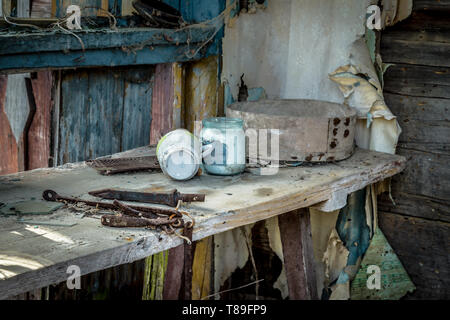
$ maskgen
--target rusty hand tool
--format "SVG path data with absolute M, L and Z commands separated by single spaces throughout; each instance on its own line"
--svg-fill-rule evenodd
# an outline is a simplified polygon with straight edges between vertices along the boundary
M 158 218 L 153 219 L 133 217 L 134 216 L 118 215 L 103 215 L 101 218 L 101 224 L 112 227 L 161 227 L 166 225 L 170 225 L 174 223 L 179 221 L 178 219 Z
M 94 191 L 89 192 L 90 195 L 98 197 L 105 199 L 142 202 L 146 203 L 163 204 L 174 207 L 177 205 L 179 200 L 186 202 L 198 201 L 203 202 L 205 199 L 205 194 L 186 194 L 178 192 L 176 189 L 166 192 L 156 192 L 152 193 L 128 191 L 121 190 L 107 189 L 102 190 Z
M 112 203 L 99 202 L 93 201 L 84 200 L 77 198 L 62 196 L 52 190 L 45 190 L 42 195 L 45 200 L 50 201 L 56 201 L 72 203 L 83 203 L 89 206 L 114 210 L 118 210 L 118 207 Z M 179 216 L 180 212 L 174 209 L 156 208 L 133 206 L 128 206 L 128 207 L 137 211 L 133 216 L 139 217 L 143 217 L 152 219 L 156 218 L 160 215 L 165 215 L 170 216 L 175 215 Z M 127 214 L 132 215 L 134 214 L 131 211 Z
M 160 227 L 169 225 L 175 228 L 179 228 L 184 226 L 184 222 L 180 213 L 178 216 L 170 217 L 167 216 L 163 217 L 159 217 L 151 219 L 139 216 L 140 212 L 136 210 L 131 208 L 124 204 L 116 200 L 114 200 L 113 204 L 122 211 L 124 215 L 115 215 L 117 216 L 106 215 L 102 216 L 101 223 L 104 225 L 112 227 Z

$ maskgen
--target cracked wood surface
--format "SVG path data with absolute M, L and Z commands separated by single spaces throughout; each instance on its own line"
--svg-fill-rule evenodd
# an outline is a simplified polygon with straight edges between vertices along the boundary
M 250 173 L 227 177 L 204 175 L 182 182 L 172 180 L 160 173 L 139 173 L 102 176 L 84 163 L 69 164 L 55 168 L 38 169 L 0 177 L 0 202 L 9 203 L 32 199 L 40 199 L 44 189 L 52 189 L 63 195 L 77 196 L 86 199 L 93 199 L 87 192 L 107 187 L 133 189 L 141 191 L 159 191 L 177 188 L 180 192 L 206 194 L 206 202 L 183 205 L 183 209 L 190 212 L 196 221 L 193 237 L 193 241 L 294 210 L 311 206 L 330 199 L 335 192 L 352 192 L 396 174 L 403 170 L 406 160 L 401 156 L 358 149 L 350 159 L 334 163 L 280 169 L 275 176 L 257 176 Z M 68 265 L 79 265 L 82 275 L 117 265 L 128 263 L 177 246 L 183 242 L 180 238 L 159 233 L 155 231 L 137 228 L 111 228 L 103 226 L 95 216 L 84 216 L 64 207 L 51 214 L 37 217 L 25 217 L 33 220 L 68 224 L 73 226 L 55 226 L 18 223 L 15 217 L 0 217 L 0 299 L 65 280 L 70 276 L 66 272 Z M 115 156 L 149 155 L 149 150 L 144 147 Z

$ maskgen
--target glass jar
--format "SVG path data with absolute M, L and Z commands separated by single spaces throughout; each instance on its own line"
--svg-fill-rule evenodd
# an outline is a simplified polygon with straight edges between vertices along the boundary
M 202 120 L 202 126 L 201 136 L 203 156 L 203 164 L 207 173 L 218 175 L 233 175 L 241 173 L 245 170 L 245 134 L 243 128 L 243 120 L 236 118 L 215 117 Z

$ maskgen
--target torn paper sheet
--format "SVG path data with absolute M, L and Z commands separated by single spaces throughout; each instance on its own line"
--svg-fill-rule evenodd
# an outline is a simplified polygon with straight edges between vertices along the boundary
M 368 48 L 363 38 L 360 38 L 352 44 L 350 52 L 350 64 L 345 65 L 338 68 L 333 72 L 329 76 L 331 80 L 338 84 L 340 90 L 344 96 L 347 103 L 357 111 L 358 118 L 355 137 L 357 145 L 362 148 L 383 152 L 391 153 L 395 153 L 396 147 L 401 130 L 396 118 L 389 109 L 384 100 L 382 92 L 382 87 L 370 57 Z
M 382 0 L 381 3 L 383 10 L 381 13 L 382 27 L 383 29 L 389 26 L 391 26 L 405 19 L 411 14 L 413 5 L 413 0 Z
M 345 267 L 347 263 L 349 252 L 340 238 L 335 228 L 331 233 L 328 242 L 327 248 L 323 256 L 323 261 L 325 265 L 325 282 L 327 286 L 336 280 L 337 280 L 341 272 Z
M 329 279 L 325 279 L 325 270 L 328 269 L 327 274 L 338 274 L 342 269 L 336 270 L 332 268 L 341 268 L 341 264 L 345 266 L 346 262 L 347 250 L 343 264 L 335 263 L 333 262 L 337 259 L 332 259 L 332 265 L 326 265 L 323 259 L 324 258 L 324 254 L 329 246 L 334 246 L 338 243 L 335 240 L 336 235 L 332 235 L 333 231 L 336 232 L 335 228 L 339 210 L 336 210 L 332 212 L 325 212 L 311 207 L 309 208 L 311 224 L 311 231 L 313 244 L 314 258 L 316 267 L 317 291 L 320 296 L 324 288 L 328 287 L 330 282 Z M 332 253 L 328 253 L 332 255 L 337 252 Z
M 251 230 L 255 224 L 251 224 L 238 228 L 234 229 L 214 235 L 214 266 L 215 270 L 214 275 L 214 284 L 215 292 L 219 292 L 220 288 L 237 268 L 243 268 L 249 259 L 249 254 L 244 234 L 240 228 L 245 228 L 246 234 L 251 234 Z M 216 299 L 221 298 L 217 294 Z M 251 236 L 249 240 L 251 243 Z

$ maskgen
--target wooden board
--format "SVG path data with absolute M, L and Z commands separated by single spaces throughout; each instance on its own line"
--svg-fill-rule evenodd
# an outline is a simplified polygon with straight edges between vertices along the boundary
M 154 90 L 152 97 L 152 124 L 150 134 L 150 144 L 157 144 L 161 137 L 173 129 L 173 106 L 174 92 L 173 88 L 174 84 L 173 69 L 171 63 L 166 63 L 164 64 L 158 64 L 155 69 Z
M 18 163 L 17 145 L 15 137 L 10 125 L 8 117 L 5 111 L 6 93 L 7 88 L 8 76 L 6 75 L 0 75 L 0 154 L 2 155 L 0 158 L 0 174 L 7 174 L 16 172 L 19 170 Z
M 402 130 L 396 152 L 408 158 L 407 168 L 399 175 L 393 178 L 391 188 L 395 206 L 387 194 L 379 196 L 380 225 L 387 238 L 407 270 L 417 288 L 415 292 L 407 297 L 413 299 L 427 298 L 438 299 L 448 299 L 448 273 L 441 270 L 448 270 L 448 241 L 445 237 L 450 219 L 450 173 L 448 163 L 450 159 L 450 128 L 448 119 L 450 78 L 449 52 L 450 36 L 450 22 L 449 18 L 450 1 L 414 0 L 412 15 L 403 21 L 383 31 L 381 35 L 381 55 L 384 63 L 396 63 L 384 73 L 384 97 L 390 109 L 396 115 Z
M 436 67 L 417 65 L 397 64 L 388 68 L 385 74 L 384 82 L 385 84 L 384 90 L 389 93 L 396 93 L 418 97 L 443 98 L 450 99 L 450 67 Z M 387 63 L 388 61 L 383 61 Z
M 86 192 L 107 187 L 119 187 L 144 191 L 176 189 L 188 193 L 197 192 L 206 193 L 206 201 L 202 203 L 193 203 L 182 207 L 195 217 L 196 225 L 193 236 L 194 241 L 222 232 L 272 217 L 283 213 L 317 204 L 331 198 L 334 192 L 349 193 L 396 174 L 405 167 L 405 159 L 400 156 L 357 149 L 352 158 L 336 163 L 280 169 L 276 175 L 258 176 L 248 173 L 227 177 L 203 175 L 184 182 L 174 181 L 159 173 L 142 173 L 111 176 L 101 176 L 83 163 L 71 164 L 56 168 L 40 169 L 0 177 L 0 202 L 9 203 L 34 197 L 40 200 L 43 189 L 53 189 L 64 195 L 89 197 Z M 131 262 L 180 245 L 182 239 L 143 229 L 119 229 L 103 227 L 98 219 L 83 217 L 63 208 L 48 217 L 42 216 L 38 219 L 77 224 L 70 227 L 35 226 L 17 223 L 14 217 L 3 218 L 0 228 L 0 278 L 0 298 L 17 294 L 67 279 L 66 269 L 70 264 L 78 265 L 84 274 L 121 264 Z M 130 152 L 124 152 L 122 156 L 150 154 L 149 148 L 140 148 Z
M 27 169 L 33 169 L 37 168 L 48 167 L 50 155 L 50 139 L 51 123 L 52 97 L 53 78 L 51 71 L 44 71 L 32 76 L 31 81 L 36 109 L 28 133 L 28 145 L 27 149 L 28 153 L 28 158 Z
M 149 66 L 141 69 L 122 69 L 118 68 L 106 69 L 81 70 L 65 72 L 62 80 L 59 142 L 58 163 L 65 163 L 86 160 L 146 145 L 149 143 L 149 137 L 151 118 L 151 105 L 154 67 Z
M 0 51 L 0 68 L 1 72 L 15 73 L 26 70 L 57 69 L 77 67 L 102 66 L 140 65 L 172 62 L 197 60 L 217 52 L 218 45 L 214 42 L 203 45 L 214 33 L 214 27 L 204 27 L 198 28 L 194 27 L 178 31 L 162 29 L 146 28 L 123 28 L 113 31 L 109 28 L 80 33 L 75 37 L 62 33 L 29 34 L 25 36 L 20 33 L 20 40 L 16 34 L 9 33 L 0 36 L 2 47 Z M 202 50 L 195 50 L 201 46 Z M 85 51 L 81 49 L 84 45 Z M 82 46 L 79 39 L 83 42 Z
M 281 239 L 283 247 L 283 254 L 290 300 L 317 300 L 318 298 L 314 256 L 312 241 L 310 219 L 309 210 L 302 209 L 280 215 L 278 218 Z
M 406 270 L 416 287 L 416 291 L 407 297 L 414 299 L 435 299 L 438 297 L 445 300 L 450 298 L 450 263 L 449 259 L 450 245 L 450 227 L 448 223 L 445 224 L 433 221 L 383 212 L 379 212 L 379 224 L 390 244 L 400 259 Z

